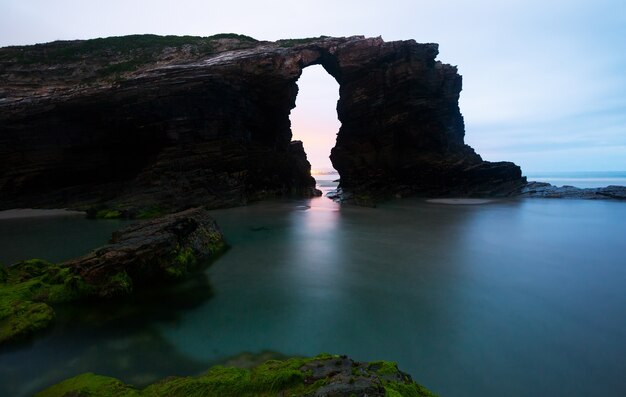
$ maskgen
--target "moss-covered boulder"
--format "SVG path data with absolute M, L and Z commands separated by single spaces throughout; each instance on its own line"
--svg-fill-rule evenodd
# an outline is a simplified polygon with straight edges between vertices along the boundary
M 195 208 L 134 224 L 114 233 L 109 245 L 101 247 L 82 257 L 66 262 L 65 265 L 70 266 L 90 284 L 96 286 L 96 294 L 102 297 L 125 295 L 132 289 L 132 285 L 151 284 L 157 281 L 173 281 L 183 278 L 225 250 L 226 246 L 223 236 L 216 223 L 205 209 Z
M 114 233 L 110 244 L 97 249 L 82 257 L 59 264 L 54 264 L 38 259 L 23 261 L 8 267 L 0 267 L 0 344 L 25 338 L 48 327 L 56 317 L 51 306 L 58 303 L 68 302 L 89 298 L 119 298 L 130 294 L 138 286 L 157 283 L 170 283 L 181 279 L 215 259 L 226 247 L 223 237 L 214 220 L 202 209 L 191 209 L 133 225 Z
M 40 259 L 23 261 L 6 268 L 2 268 L 0 280 L 0 345 L 4 342 L 26 338 L 38 331 L 45 329 L 52 323 L 55 317 L 51 304 L 71 301 L 89 294 L 92 288 L 69 268 L 53 264 Z
M 177 397 L 282 396 L 334 396 L 407 397 L 434 396 L 428 390 L 414 382 L 409 375 L 400 371 L 395 363 L 389 362 L 364 363 L 354 361 L 344 356 L 330 355 L 322 355 L 312 358 L 295 358 L 283 361 L 269 361 L 251 369 L 217 366 L 211 368 L 201 376 L 193 377 L 169 377 L 140 390 L 113 378 L 87 373 L 64 381 L 38 393 L 35 397 L 62 397 L 79 396 L 102 397 L 157 397 L 162 396 Z

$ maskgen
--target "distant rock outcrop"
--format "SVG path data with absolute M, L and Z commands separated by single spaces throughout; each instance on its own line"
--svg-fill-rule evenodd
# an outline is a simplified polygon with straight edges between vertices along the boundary
M 391 42 L 361 36 L 260 42 L 241 35 L 220 35 L 206 38 L 147 35 L 0 48 L 0 209 L 19 207 L 112 207 L 130 214 L 149 207 L 172 211 L 200 205 L 212 208 L 238 205 L 277 194 L 315 195 L 310 166 L 301 145 L 291 143 L 289 112 L 295 105 L 298 79 L 306 66 L 320 64 L 340 83 L 340 98 L 336 109 L 342 125 L 330 158 L 341 176 L 341 188 L 366 196 L 411 195 L 515 195 L 525 182 L 519 167 L 510 162 L 486 163 L 464 141 L 464 123 L 457 103 L 462 83 L 455 67 L 437 62 L 438 44 L 419 44 L 412 40 Z
M 529 182 L 522 190 L 520 196 L 531 198 L 558 198 L 581 199 L 603 199 L 626 200 L 626 187 L 613 185 L 599 188 L 579 188 L 567 185 L 559 187 L 543 182 Z

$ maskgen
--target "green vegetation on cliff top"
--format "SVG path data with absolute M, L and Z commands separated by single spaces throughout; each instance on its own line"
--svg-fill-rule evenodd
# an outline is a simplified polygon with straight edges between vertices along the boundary
M 168 58 L 171 54 L 165 49 L 173 49 L 184 54 L 182 58 L 192 62 L 196 58 L 218 51 L 221 47 L 218 40 L 227 39 L 235 40 L 224 47 L 230 49 L 247 48 L 254 45 L 258 40 L 248 36 L 231 33 L 224 33 L 206 37 L 192 36 L 163 36 L 148 34 L 101 38 L 85 40 L 61 41 L 25 46 L 15 46 L 0 48 L 0 64 L 24 66 L 35 65 L 62 65 L 79 71 L 83 76 L 82 84 L 102 79 L 118 81 L 125 74 Z
M 36 397 L 88 396 L 95 397 L 156 397 L 160 396 L 181 397 L 277 396 L 300 396 L 309 395 L 323 388 L 330 394 L 334 391 L 344 391 L 356 382 L 356 378 L 345 376 L 345 365 L 353 369 L 361 370 L 360 380 L 384 391 L 386 396 L 419 397 L 435 396 L 398 370 L 394 363 L 376 362 L 386 369 L 384 374 L 372 369 L 372 365 L 356 362 L 336 356 L 325 354 L 312 358 L 295 358 L 283 361 L 272 360 L 251 369 L 215 366 L 199 377 L 169 377 L 142 389 L 137 389 L 114 378 L 87 373 L 66 380 L 39 393 Z M 386 372 L 391 368 L 395 370 L 391 373 Z M 314 376 L 313 368 L 318 375 Z
M 329 38 L 329 36 L 327 36 L 321 35 L 323 36 L 315 37 L 304 38 L 294 39 L 286 39 L 278 40 L 277 43 L 278 44 L 282 47 L 293 47 L 293 46 L 305 44 Z
M 31 64 L 35 63 L 50 64 L 78 61 L 86 57 L 92 58 L 131 55 L 137 55 L 138 51 L 144 54 L 143 60 L 149 60 L 149 54 L 160 52 L 169 47 L 175 47 L 192 46 L 197 53 L 208 53 L 212 52 L 216 40 L 225 39 L 235 39 L 243 43 L 254 43 L 258 40 L 248 36 L 231 33 L 223 33 L 205 37 L 197 36 L 176 36 L 172 35 L 162 36 L 149 34 L 118 36 L 85 40 L 61 41 L 24 46 L 14 46 L 2 48 L 0 52 L 0 61 L 15 61 L 22 64 Z
M 114 81 L 124 80 L 125 75 L 161 61 L 166 61 L 172 57 L 172 50 L 179 53 L 180 61 L 191 61 L 219 51 L 248 48 L 257 44 L 258 40 L 248 36 L 232 33 L 222 33 L 205 37 L 143 34 L 81 40 L 56 41 L 52 42 L 25 46 L 12 46 L 0 48 L 0 67 L 7 65 L 26 67 L 30 65 L 62 65 L 69 69 L 75 69 L 83 75 L 83 83 L 89 84 L 97 80 Z M 325 39 L 329 36 L 279 40 L 277 45 L 287 48 Z M 224 43 L 223 39 L 231 39 L 229 43 Z M 65 70 L 65 74 L 73 74 L 69 70 Z

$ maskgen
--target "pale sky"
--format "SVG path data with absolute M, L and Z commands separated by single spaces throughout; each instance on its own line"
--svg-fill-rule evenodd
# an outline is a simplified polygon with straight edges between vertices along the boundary
M 487 160 L 509 160 L 521 165 L 524 171 L 626 171 L 626 0 L 528 0 L 370 1 L 308 0 L 290 1 L 143 1 L 0 0 L 0 45 L 30 44 L 61 39 L 80 39 L 142 33 L 206 36 L 223 32 L 241 33 L 264 40 L 318 36 L 382 36 L 386 41 L 406 39 L 440 43 L 440 60 L 458 66 L 464 82 L 460 105 L 466 124 L 466 140 Z M 292 121 L 295 136 L 302 137 L 314 168 L 329 166 L 328 157 L 338 126 L 335 113 L 337 86 L 331 77 L 312 67 L 306 69 L 300 83 L 299 106 Z

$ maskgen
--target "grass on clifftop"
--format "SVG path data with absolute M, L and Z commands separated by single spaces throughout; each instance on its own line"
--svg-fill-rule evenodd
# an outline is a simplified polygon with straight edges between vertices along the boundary
M 323 36 L 306 38 L 294 39 L 286 39 L 278 40 L 277 43 L 282 47 L 292 47 L 298 45 L 305 44 L 329 38 L 329 36 L 325 36 L 321 35 Z
M 95 73 L 92 78 L 118 80 L 123 74 L 135 71 L 144 66 L 156 62 L 166 56 L 165 48 L 173 48 L 179 50 L 185 49 L 187 56 L 196 57 L 213 53 L 218 47 L 218 40 L 225 39 L 232 39 L 240 42 L 234 44 L 233 48 L 247 48 L 258 41 L 248 36 L 231 33 L 223 33 L 207 37 L 191 36 L 163 36 L 148 34 L 100 38 L 85 40 L 61 41 L 25 46 L 15 46 L 0 48 L 0 63 L 19 65 L 23 66 L 34 65 L 71 65 L 79 70 L 95 68 Z
M 197 52 L 211 52 L 215 41 L 221 39 L 235 39 L 245 43 L 254 43 L 258 40 L 248 36 L 231 33 L 223 33 L 205 37 L 197 36 L 178 36 L 172 35 L 162 36 L 150 34 L 118 36 L 85 40 L 63 41 L 58 41 L 27 46 L 14 46 L 2 48 L 0 52 L 0 61 L 8 61 L 12 60 L 24 64 L 38 63 L 49 64 L 77 61 L 87 56 L 92 57 L 105 57 L 115 55 L 131 55 L 135 52 L 150 53 L 159 52 L 168 47 L 182 47 L 186 45 L 193 46 Z

